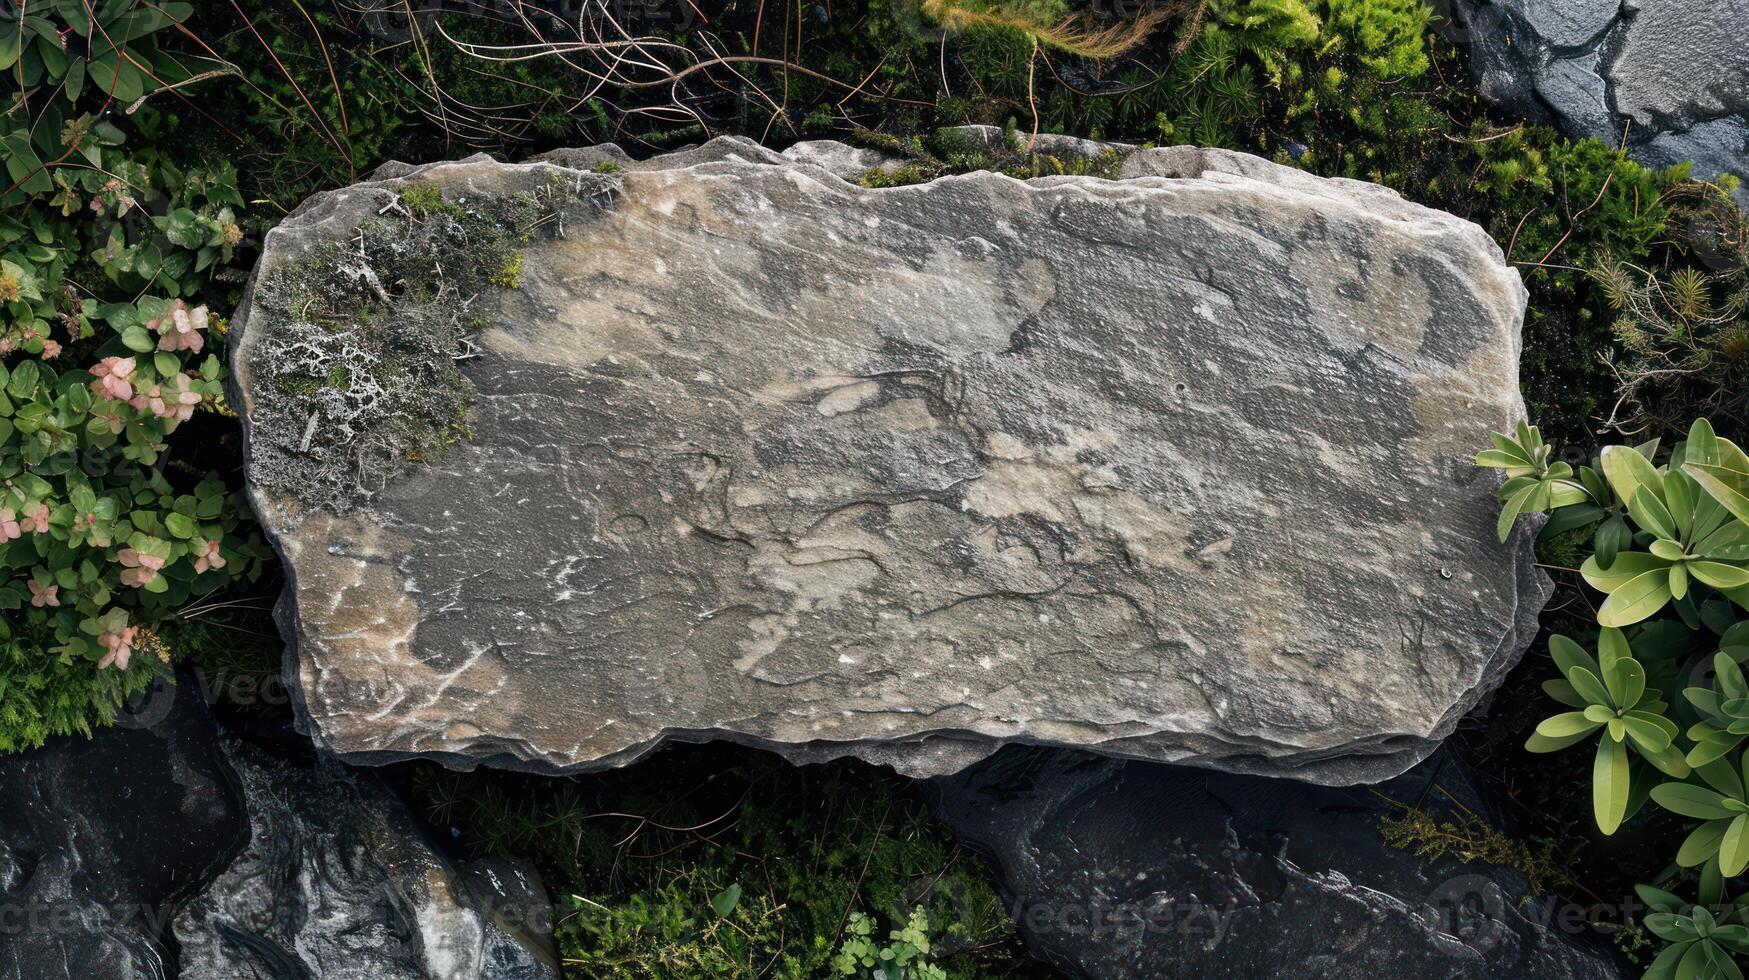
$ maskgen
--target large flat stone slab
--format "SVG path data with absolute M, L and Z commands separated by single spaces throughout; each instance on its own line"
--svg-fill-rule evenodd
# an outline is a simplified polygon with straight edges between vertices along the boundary
M 1368 184 L 1315 178 L 1245 155 L 1180 147 L 1105 156 L 1109 175 L 1018 179 L 987 172 L 874 191 L 841 179 L 866 158 L 816 143 L 788 156 L 724 139 L 640 164 L 601 148 L 516 166 L 475 159 L 410 169 L 313 199 L 270 234 L 232 345 L 237 402 L 246 414 L 251 492 L 291 576 L 281 607 L 304 724 L 321 745 L 365 762 L 411 757 L 568 771 L 624 764 L 666 739 L 732 739 L 807 760 L 851 754 L 923 775 L 955 771 L 1010 741 L 1083 747 L 1104 753 L 1339 783 L 1389 778 L 1425 755 L 1518 659 L 1548 591 L 1525 537 L 1495 541 L 1493 482 L 1469 463 L 1476 446 L 1523 415 L 1516 377 L 1524 287 L 1480 228 Z M 479 254 L 508 271 L 483 277 Z

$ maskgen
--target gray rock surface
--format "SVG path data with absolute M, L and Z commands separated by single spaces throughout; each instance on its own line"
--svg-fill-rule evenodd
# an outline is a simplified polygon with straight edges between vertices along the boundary
M 60 738 L 37 750 L 0 758 L 0 977 L 15 980 L 158 980 L 176 976 L 175 957 L 167 945 L 169 921 L 180 901 L 212 877 L 241 843 L 248 828 L 223 760 L 214 749 L 215 724 L 196 694 L 197 684 L 191 678 L 147 701 L 163 709 L 140 721 L 124 714 L 123 723 L 91 738 Z
M 1383 843 L 1379 820 L 1418 802 L 1443 821 L 1455 819 L 1447 799 L 1456 799 L 1472 813 L 1488 814 L 1461 766 L 1450 765 L 1444 752 L 1378 789 L 1326 788 L 1303 783 L 1099 758 L 1067 751 L 1011 748 L 959 774 L 930 781 L 925 794 L 962 840 L 993 858 L 1000 884 L 1030 951 L 1072 977 L 1087 980 L 1148 980 L 1171 977 L 1247 980 L 1288 975 L 1337 980 L 1489 980 L 1612 980 L 1622 974 L 1603 944 L 1585 936 L 1582 908 L 1528 892 L 1525 877 L 1513 869 L 1446 858 L 1431 861 Z
M 1473 68 L 1485 93 L 1512 111 L 1537 121 L 1553 120 L 1574 137 L 1594 137 L 1616 145 L 1622 141 L 1647 164 L 1662 167 L 1686 160 L 1695 162 L 1695 176 L 1709 179 L 1723 173 L 1749 177 L 1749 0 L 1443 0 L 1439 5 L 1453 35 L 1469 47 Z M 1749 204 L 1749 189 L 1738 198 Z
M 250 842 L 209 886 L 180 910 L 174 922 L 184 980 L 234 980 L 245 977 L 321 978 L 325 980 L 557 980 L 544 891 L 532 874 L 509 865 L 460 870 L 431 848 L 401 804 L 375 778 L 326 759 L 305 768 L 274 758 L 242 741 L 226 740 L 223 748 L 241 779 L 251 826 Z
M 1481 229 L 1366 183 L 1317 178 L 1241 154 L 1184 147 L 1130 152 L 1114 179 L 974 174 L 875 191 L 839 179 L 879 159 L 817 144 L 788 156 L 726 138 L 647 162 L 601 147 L 516 166 L 480 158 L 408 170 L 312 199 L 270 233 L 232 343 L 236 402 L 246 415 L 251 493 L 291 577 L 280 607 L 301 722 L 321 745 L 363 762 L 415 756 L 566 772 L 628 763 L 665 739 L 732 739 L 804 760 L 853 755 L 923 775 L 952 772 L 1010 742 L 1082 746 L 1106 753 L 1338 783 L 1389 778 L 1425 755 L 1517 660 L 1548 591 L 1526 536 L 1495 542 L 1493 483 L 1470 464 L 1476 446 L 1523 415 L 1516 379 L 1524 288 Z M 520 287 L 401 285 L 434 266 L 456 271 L 497 238 L 483 219 L 540 204 L 540 218 L 517 228 Z M 465 406 L 469 435 L 439 454 L 396 447 L 450 404 Z M 408 186 L 441 188 L 449 209 L 413 216 L 397 201 Z M 457 253 L 425 252 L 434 238 L 469 243 Z M 467 394 L 438 399 L 458 369 Z

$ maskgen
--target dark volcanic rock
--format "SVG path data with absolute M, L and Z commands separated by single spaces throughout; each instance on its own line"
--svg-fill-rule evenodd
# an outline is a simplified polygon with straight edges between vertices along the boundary
M 275 759 L 243 742 L 226 739 L 225 748 L 243 783 L 252 830 L 250 843 L 208 887 L 176 916 L 174 932 L 181 946 L 184 980 L 233 980 L 244 977 L 317 978 L 321 980 L 548 980 L 557 976 L 546 896 L 532 873 L 501 861 L 461 871 L 433 849 L 400 803 L 373 775 L 356 773 L 329 759 L 306 768 Z
M 178 901 L 211 877 L 243 840 L 247 830 L 236 791 L 215 748 L 215 727 L 192 678 L 144 702 L 157 710 L 149 716 L 124 716 L 122 725 L 100 732 L 94 739 L 62 738 L 36 751 L 0 758 L 0 977 L 9 980 L 155 980 L 176 976 L 174 958 L 162 941 Z
M 1595 946 L 1539 924 L 1553 907 L 1539 900 L 1521 908 L 1527 884 L 1518 872 L 1474 862 L 1428 861 L 1382 843 L 1377 820 L 1392 806 L 1366 788 L 1334 789 L 1285 780 L 1226 774 L 1040 749 L 1008 749 L 971 769 L 927 784 L 937 811 L 970 845 L 991 855 L 1031 951 L 1072 976 L 1092 980 L 1307 977 L 1323 980 L 1481 980 L 1485 978 L 1610 980 L 1620 975 L 1612 959 Z M 1398 801 L 1439 800 L 1429 782 L 1472 804 L 1464 772 L 1439 755 L 1378 790 Z
M 1469 46 L 1472 67 L 1485 94 L 1511 110 L 1537 121 L 1552 119 L 1574 137 L 1594 137 L 1613 144 L 1624 140 L 1640 160 L 1657 167 L 1693 159 L 1697 177 L 1710 178 L 1725 172 L 1749 177 L 1749 0 L 1441 0 L 1436 5 L 1449 19 L 1448 31 Z M 1738 198 L 1749 202 L 1749 187 Z
M 787 156 L 727 138 L 604 174 L 581 168 L 617 155 L 582 150 L 519 166 L 479 158 L 409 170 L 314 198 L 270 233 L 231 345 L 254 501 L 289 570 L 281 612 L 303 722 L 318 743 L 358 762 L 414 757 L 570 771 L 625 764 L 666 738 L 738 740 L 803 760 L 850 754 L 926 775 L 953 771 L 1011 741 L 1337 782 L 1387 779 L 1425 755 L 1517 660 L 1548 591 L 1526 536 L 1495 541 L 1493 479 L 1472 466 L 1475 449 L 1523 415 L 1516 370 L 1525 288 L 1482 229 L 1367 183 L 1319 178 L 1242 154 L 1183 147 L 1125 151 L 1114 179 L 971 174 L 876 191 L 836 175 L 872 162 L 846 148 L 812 143 Z M 517 288 L 416 282 L 436 266 L 459 269 L 513 230 Z M 470 439 L 400 442 L 461 407 Z

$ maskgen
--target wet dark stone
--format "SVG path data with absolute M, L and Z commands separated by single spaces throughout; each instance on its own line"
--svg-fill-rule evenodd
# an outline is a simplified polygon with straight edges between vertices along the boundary
M 91 738 L 61 738 L 36 751 L 0 758 L 0 976 L 12 980 L 151 980 L 177 976 L 175 948 L 163 941 L 178 903 L 211 878 L 247 835 L 240 798 L 215 747 L 215 726 L 191 679 L 172 688 L 162 686 L 144 702 L 148 710 L 124 714 L 120 724 Z
M 1622 975 L 1610 954 L 1562 920 L 1563 908 L 1538 895 L 1522 906 L 1528 883 L 1518 871 L 1477 862 L 1431 861 L 1383 843 L 1378 821 L 1400 802 L 1427 799 L 1430 810 L 1446 792 L 1478 812 L 1486 812 L 1466 771 L 1443 752 L 1395 780 L 1373 787 L 1323 788 L 1293 781 L 1098 758 L 1062 750 L 1010 748 L 965 772 L 927 782 L 936 810 L 969 845 L 992 856 L 1003 888 L 1032 953 L 1073 977 L 1103 980 L 1301 976 L 1335 980 L 1482 978 L 1607 980 Z

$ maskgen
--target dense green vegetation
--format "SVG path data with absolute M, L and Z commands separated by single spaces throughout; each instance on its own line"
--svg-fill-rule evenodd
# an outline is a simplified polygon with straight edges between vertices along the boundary
M 1741 748 L 1749 733 L 1749 685 L 1741 666 L 1749 657 L 1749 556 L 1749 456 L 1702 418 L 1664 455 L 1656 439 L 1636 446 L 1609 445 L 1587 466 L 1558 461 L 1535 427 L 1521 425 L 1515 437 L 1499 434 L 1477 463 L 1506 471 L 1500 529 L 1504 540 L 1519 513 L 1550 512 L 1543 536 L 1582 535 L 1578 549 L 1589 552 L 1576 572 L 1589 588 L 1606 596 L 1592 615 L 1573 617 L 1596 649 L 1556 632 L 1547 643 L 1558 676 L 1541 686 L 1564 709 L 1540 722 L 1524 747 L 1535 753 L 1555 753 L 1579 744 L 1594 747 L 1590 784 L 1593 820 L 1604 835 L 1613 835 L 1648 802 L 1680 817 L 1703 821 L 1665 851 L 1675 863 L 1656 871 L 1656 883 L 1635 886 L 1651 910 L 1644 927 L 1666 943 L 1647 967 L 1646 977 L 1663 980 L 1739 975 L 1731 953 L 1749 954 L 1749 903 L 1727 893 L 1727 882 L 1749 872 L 1749 756 Z
M 1238 148 L 1314 172 L 1379 182 L 1486 227 L 1531 287 L 1522 371 L 1532 413 L 1552 440 L 1581 449 L 1567 472 L 1534 472 L 1513 513 L 1565 504 L 1543 543 L 1544 560 L 1560 569 L 1659 554 L 1657 514 L 1635 514 L 1609 479 L 1583 480 L 1578 465 L 1605 438 L 1678 438 L 1708 415 L 1723 437 L 1741 437 L 1749 412 L 1749 233 L 1724 188 L 1645 168 L 1598 141 L 1570 141 L 1545 128 L 1497 117 L 1420 0 L 1170 0 L 1109 17 L 1060 0 L 871 0 L 837 4 L 652 4 L 612 21 L 530 3 L 427 5 L 46 0 L 0 10 L 0 752 L 36 745 L 52 733 L 87 732 L 174 660 L 253 678 L 271 668 L 274 639 L 262 615 L 275 583 L 270 559 L 239 492 L 239 441 L 223 394 L 224 315 L 235 306 L 263 232 L 311 193 L 355 180 L 386 160 L 450 159 L 479 149 L 514 158 L 558 146 L 617 141 L 637 153 L 738 133 L 774 145 L 830 135 L 904 152 L 909 165 L 869 184 L 992 165 L 1016 174 L 1103 171 L 1106 161 L 1046 160 L 1028 150 L 1034 133 Z M 702 754 L 696 780 L 704 792 L 656 800 L 648 787 L 422 774 L 417 788 L 440 823 L 454 823 L 466 848 L 529 854 L 541 865 L 565 913 L 559 935 L 580 976 L 872 975 L 870 962 L 902 966 L 908 976 L 1026 975 L 971 860 L 957 852 L 899 782 L 847 767 L 777 771 L 749 757 Z M 1490 730 L 1466 735 L 1496 777 L 1524 792 L 1573 873 L 1556 876 L 1607 897 L 1636 881 L 1658 881 L 1660 903 L 1727 894 L 1721 870 L 1699 884 L 1665 875 L 1688 826 L 1608 779 L 1597 814 L 1613 838 L 1590 835 L 1592 766 L 1575 752 L 1529 757 L 1516 746 L 1543 705 L 1523 671 L 1502 695 Z M 1686 719 L 1696 702 L 1671 679 L 1741 633 L 1666 569 L 1658 619 L 1619 624 L 1647 681 L 1631 705 L 1601 674 L 1588 707 Z M 1620 652 L 1588 608 L 1585 577 L 1564 571 L 1557 665 Z M 1677 779 L 1664 739 L 1604 720 L 1609 771 L 1660 770 Z M 993 159 L 936 133 L 964 122 L 1008 126 L 1014 153 Z M 1697 938 L 1699 913 L 1678 904 L 1653 931 Z M 907 891 L 920 876 L 954 888 L 918 898 Z M 1662 487 L 1688 485 L 1667 452 Z M 1737 697 L 1706 725 L 1729 731 Z
M 910 971 L 886 975 L 907 980 L 1052 976 L 1027 960 L 977 858 L 961 850 L 900 779 L 864 766 L 793 767 L 763 753 L 724 747 L 664 749 L 657 764 L 576 781 L 502 774 L 465 776 L 427 766 L 411 773 L 414 794 L 439 828 L 453 827 L 467 852 L 531 858 L 555 891 L 560 952 L 579 977 L 670 978 L 875 976 L 863 961 L 889 949 Z

